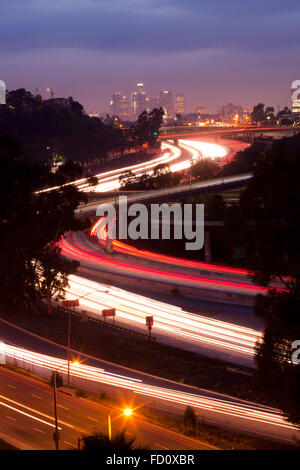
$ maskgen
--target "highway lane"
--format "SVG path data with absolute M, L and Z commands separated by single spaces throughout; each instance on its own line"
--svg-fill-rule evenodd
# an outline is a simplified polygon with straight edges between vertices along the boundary
M 88 311 L 90 316 L 101 319 L 101 313 L 103 309 L 116 308 L 116 320 L 117 324 L 146 334 L 145 318 L 152 315 L 154 319 L 153 334 L 158 341 L 184 349 L 214 357 L 221 357 L 226 360 L 239 364 L 254 367 L 254 348 L 261 335 L 260 331 L 240 325 L 218 320 L 208 316 L 188 312 L 179 307 L 146 297 L 129 291 L 86 279 L 72 274 L 69 278 L 69 286 L 66 291 L 66 299 L 80 298 L 80 308 Z
M 193 272 L 187 271 L 189 266 L 184 266 L 184 260 L 180 266 L 175 264 L 168 271 L 168 266 L 164 266 L 156 267 L 151 264 L 141 263 L 137 261 L 129 259 L 124 259 L 114 255 L 108 255 L 100 244 L 96 244 L 90 241 L 83 232 L 76 232 L 78 233 L 66 234 L 60 245 L 62 249 L 62 254 L 66 257 L 80 261 L 82 266 L 88 266 L 100 271 L 106 271 L 119 274 L 124 276 L 156 281 L 179 286 L 183 286 L 207 289 L 214 291 L 227 292 L 234 294 L 242 294 L 253 297 L 258 293 L 265 292 L 266 289 L 252 284 L 250 280 L 244 275 L 241 281 L 231 280 L 230 276 L 221 279 L 219 274 L 222 268 L 218 271 L 212 272 L 209 263 L 206 269 L 202 268 L 204 275 L 196 274 L 198 270 L 193 268 Z M 209 277 L 205 272 L 210 271 Z
M 112 422 L 113 435 L 116 431 L 126 428 L 127 438 L 136 438 L 138 443 L 153 449 L 179 449 L 183 450 L 198 449 L 203 449 L 207 450 L 213 448 L 208 444 L 202 443 L 147 422 L 142 417 L 142 407 L 132 417 L 127 418 L 122 414 L 122 409 L 114 408 L 85 399 L 68 396 L 58 391 L 57 398 L 58 423 L 60 430 L 60 449 L 77 449 L 77 439 L 95 432 L 107 432 L 107 416 L 113 409 Z M 0 367 L 0 433 L 3 437 L 23 449 L 31 449 L 38 450 L 55 448 L 53 440 L 54 419 L 53 390 L 49 386 L 31 378 L 26 377 L 18 373 Z
M 134 175 L 139 176 L 146 174 L 152 174 L 155 167 L 162 164 L 169 164 L 170 172 L 176 172 L 184 170 L 191 166 L 191 159 L 195 162 L 201 158 L 216 158 L 225 160 L 229 155 L 234 153 L 234 149 L 230 147 L 210 142 L 200 142 L 190 144 L 189 141 L 183 141 L 181 146 L 174 145 L 170 142 L 161 142 L 161 155 L 142 163 L 128 166 L 94 175 L 98 179 L 98 183 L 95 187 L 90 185 L 87 178 L 83 178 L 64 185 L 48 188 L 44 190 L 38 191 L 38 193 L 48 192 L 54 189 L 72 184 L 78 188 L 81 192 L 96 192 L 98 193 L 118 190 L 121 186 L 120 177 L 125 173 L 130 171 Z M 187 152 L 182 151 L 185 148 Z M 242 147 L 246 144 L 241 144 Z
M 229 426 L 233 429 L 245 432 L 253 432 L 258 435 L 286 442 L 294 442 L 299 435 L 299 430 L 285 421 L 278 410 L 265 406 L 229 397 L 225 395 L 207 393 L 194 387 L 184 387 L 180 390 L 182 386 L 173 382 L 163 381 L 173 384 L 173 388 L 160 386 L 150 385 L 151 376 L 145 381 L 132 379 L 127 371 L 127 377 L 109 373 L 105 370 L 89 366 L 85 363 L 77 363 L 71 370 L 72 378 L 84 377 L 86 386 L 105 384 L 122 390 L 133 392 L 143 402 L 151 406 L 154 401 L 167 409 L 171 406 L 173 411 L 182 414 L 187 405 L 191 406 L 198 410 L 200 419 L 224 426 Z M 34 362 L 39 370 L 50 371 L 54 368 L 66 373 L 67 366 L 65 361 L 53 357 L 37 354 L 30 351 L 5 345 L 6 359 L 12 358 L 19 363 L 26 363 L 28 367 Z

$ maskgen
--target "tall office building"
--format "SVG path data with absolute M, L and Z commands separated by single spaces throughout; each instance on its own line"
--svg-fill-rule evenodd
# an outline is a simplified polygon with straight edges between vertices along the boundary
M 147 99 L 147 108 L 150 113 L 153 109 L 158 108 L 159 108 L 160 105 L 159 100 L 158 98 L 151 98 Z
M 176 114 L 184 114 L 185 110 L 185 99 L 184 94 L 176 94 Z
M 6 85 L 4 81 L 0 80 L 0 105 L 5 104 L 6 104 Z
M 120 92 L 114 92 L 112 95 L 112 115 L 116 116 L 120 116 L 121 110 L 121 102 L 122 96 Z
M 164 117 L 168 119 L 170 118 L 174 118 L 175 113 L 174 110 L 173 93 L 172 91 L 164 90 L 165 91 L 160 91 L 159 102 L 160 100 L 160 106 L 162 106 L 165 112 L 165 116 Z
M 297 89 L 296 87 L 298 86 L 298 81 L 294 81 L 292 86 L 296 86 L 291 90 L 292 96 L 291 108 L 292 116 L 292 120 L 295 121 L 299 121 L 300 117 L 300 88 Z
M 130 110 L 129 101 L 127 97 L 123 95 L 120 101 L 120 117 L 123 119 L 128 119 L 130 115 Z
M 141 113 L 147 109 L 146 94 L 144 88 L 144 84 L 142 83 L 137 83 L 137 91 L 131 93 L 131 114 L 136 117 L 138 117 Z

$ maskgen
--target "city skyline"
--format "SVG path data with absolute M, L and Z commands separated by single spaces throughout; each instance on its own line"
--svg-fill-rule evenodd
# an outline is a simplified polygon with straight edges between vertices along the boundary
M 278 1 L 246 1 L 242 3 L 232 0 L 225 3 L 215 0 L 206 5 L 190 0 L 183 2 L 176 0 L 147 0 L 138 3 L 134 0 L 126 2 L 120 0 L 95 2 L 78 0 L 71 3 L 62 0 L 55 5 L 45 1 L 9 2 L 5 0 L 1 3 L 3 14 L 0 19 L 0 53 L 1 77 L 7 84 L 8 89 L 24 87 L 34 92 L 37 86 L 41 94 L 46 95 L 46 87 L 52 87 L 56 97 L 72 96 L 83 104 L 87 112 L 95 111 L 102 113 L 108 110 L 107 97 L 121 87 L 125 94 L 139 81 L 146 84 L 150 96 L 156 96 L 160 90 L 177 90 L 185 95 L 186 112 L 192 112 L 197 105 L 205 105 L 210 113 L 217 112 L 218 107 L 230 102 L 250 107 L 261 101 L 267 105 L 282 106 L 290 103 L 290 83 L 299 77 L 300 68 L 295 58 L 299 56 L 300 48 L 298 30 L 300 7 L 298 2 L 290 0 L 283 5 Z M 16 24 L 13 34 L 9 25 Z

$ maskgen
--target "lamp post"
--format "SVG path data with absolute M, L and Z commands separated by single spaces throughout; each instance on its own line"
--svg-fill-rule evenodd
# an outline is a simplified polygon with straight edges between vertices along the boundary
M 57 401 L 56 382 L 56 370 L 54 370 L 53 373 L 53 379 L 54 385 L 53 383 L 54 397 L 54 408 L 55 426 L 55 430 L 53 434 L 53 438 L 55 442 L 56 451 L 57 450 L 59 450 L 59 433 L 58 428 L 57 409 Z
M 118 410 L 114 409 L 108 415 L 108 437 L 110 442 L 112 439 L 112 432 L 111 419 L 111 415 L 116 411 Z M 129 417 L 132 413 L 132 409 L 130 408 L 125 408 L 123 411 L 123 415 Z

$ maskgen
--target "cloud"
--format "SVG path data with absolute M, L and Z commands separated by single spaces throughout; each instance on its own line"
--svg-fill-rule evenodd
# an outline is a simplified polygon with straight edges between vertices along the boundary
M 300 16 L 299 0 L 288 0 L 284 2 L 276 0 L 211 0 L 207 2 L 196 0 L 61 0 L 52 1 L 45 0 L 1 0 L 0 35 L 0 52 L 49 48 L 83 48 L 116 53 L 123 53 L 135 55 L 152 55 L 176 54 L 180 52 L 221 48 L 248 52 L 255 51 L 259 52 L 284 48 L 300 44 L 299 26 Z

